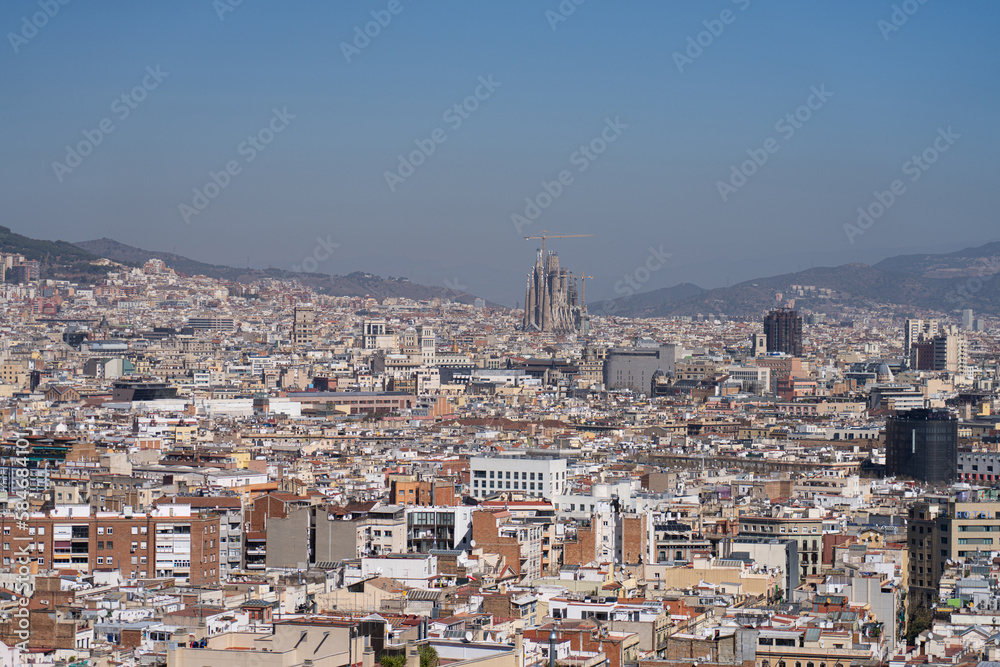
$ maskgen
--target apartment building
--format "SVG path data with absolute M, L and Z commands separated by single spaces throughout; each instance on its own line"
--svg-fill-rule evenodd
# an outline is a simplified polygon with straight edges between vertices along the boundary
M 504 557 L 506 564 L 525 582 L 530 582 L 542 576 L 542 543 L 544 528 L 537 524 L 516 520 L 508 510 L 499 511 L 475 511 L 472 516 L 472 536 L 477 548 L 482 548 L 484 552 L 498 554 Z
M 813 508 L 806 510 L 791 510 L 777 516 L 758 516 L 748 515 L 739 517 L 739 537 L 761 537 L 787 539 L 796 542 L 801 576 L 820 574 L 823 548 L 823 520 L 818 510 Z
M 9 567 L 27 549 L 29 559 L 41 569 L 69 569 L 89 574 L 99 570 L 119 570 L 127 577 L 172 577 L 190 584 L 217 583 L 220 579 L 220 518 L 215 512 L 193 511 L 190 505 L 163 504 L 147 513 L 132 514 L 128 513 L 94 512 L 86 505 L 59 505 L 46 514 L 31 514 L 26 526 L 11 515 L 0 516 L 1 543 L 0 554 L 4 567 Z
M 155 503 L 159 506 L 169 504 L 186 505 L 192 508 L 192 512 L 211 512 L 219 515 L 219 529 L 218 533 L 220 578 L 225 579 L 231 572 L 243 570 L 243 512 L 241 498 L 234 496 L 210 496 L 206 497 L 188 496 L 177 496 L 170 498 L 164 498 Z
M 407 551 L 419 553 L 427 553 L 433 550 L 467 550 L 471 548 L 472 530 L 472 507 L 439 507 L 430 506 L 406 508 L 406 543 Z

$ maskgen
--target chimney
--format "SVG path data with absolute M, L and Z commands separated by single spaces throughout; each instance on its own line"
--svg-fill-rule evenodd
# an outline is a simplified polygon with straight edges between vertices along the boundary
M 413 641 L 406 642 L 406 660 L 405 667 L 420 667 L 420 656 L 416 645 Z
M 523 636 L 523 630 L 519 627 L 515 633 L 515 640 L 514 644 L 515 656 L 515 667 L 524 667 Z

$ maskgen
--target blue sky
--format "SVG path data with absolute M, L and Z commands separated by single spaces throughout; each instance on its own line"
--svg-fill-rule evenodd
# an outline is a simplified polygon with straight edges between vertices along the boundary
M 108 236 L 129 244 L 226 264 L 291 268 L 314 254 L 319 237 L 340 245 L 316 270 L 335 273 L 365 270 L 441 286 L 445 280 L 511 306 L 519 300 L 537 243 L 523 241 L 524 233 L 594 233 L 594 237 L 550 242 L 566 266 L 595 276 L 586 293 L 593 299 L 615 295 L 614 285 L 660 247 L 674 256 L 642 285 L 644 291 L 687 281 L 710 287 L 815 265 L 874 261 L 899 252 L 956 249 L 997 239 L 998 70 L 998 4 L 991 2 L 701 2 L 472 2 L 417 0 L 358 2 L 276 2 L 217 0 L 178 0 L 158 3 L 9 0 L 0 7 L 3 153 L 0 183 L 5 225 L 28 235 L 74 241 Z M 519 231 L 511 220 L 565 170 L 573 177 L 548 207 Z M 897 178 L 906 190 L 859 236 L 844 231 Z M 719 187 L 771 138 L 778 148 L 740 186 L 722 196 Z M 958 135 L 912 183 L 903 170 L 908 159 L 932 148 L 939 131 Z M 822 87 L 830 93 L 789 135 L 775 126 Z M 386 177 L 418 143 L 435 150 L 390 190 Z M 229 162 L 235 171 L 201 211 L 185 216 L 181 205 L 192 207 Z M 579 149 L 599 139 L 609 119 L 623 127 L 600 155 L 582 159 Z M 374 16 L 388 23 L 346 58 L 343 50 Z M 100 136 L 100 143 L 70 169 L 66 149 Z M 257 152 L 244 143 L 253 135 L 272 140 Z M 276 109 L 284 120 L 281 131 L 267 134 Z M 468 106 L 455 124 L 454 104 Z

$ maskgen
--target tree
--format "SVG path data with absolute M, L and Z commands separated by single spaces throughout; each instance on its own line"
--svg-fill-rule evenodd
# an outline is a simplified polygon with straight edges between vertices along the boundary
M 405 655 L 401 654 L 391 654 L 385 653 L 380 659 L 381 667 L 405 667 L 406 661 Z
M 420 667 L 438 667 L 438 655 L 436 649 L 432 646 L 428 644 L 421 644 L 418 650 L 420 658 Z
M 925 605 L 912 605 L 910 610 L 909 621 L 906 634 L 906 639 L 907 645 L 912 645 L 917 635 L 927 629 L 931 628 L 933 621 L 933 614 Z

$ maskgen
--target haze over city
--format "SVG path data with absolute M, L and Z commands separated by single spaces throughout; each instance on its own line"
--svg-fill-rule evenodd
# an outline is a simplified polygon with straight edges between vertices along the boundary
M 1000 9 L 992 2 L 842 2 L 825 4 L 745 0 L 705 3 L 518 2 L 276 3 L 183 0 L 155 5 L 110 1 L 92 5 L 57 2 L 41 22 L 38 2 L 7 2 L 0 10 L 7 43 L 0 59 L 4 82 L 2 195 L 8 227 L 37 237 L 78 241 L 102 237 L 219 264 L 343 273 L 365 271 L 437 286 L 450 282 L 498 303 L 523 306 L 523 284 L 540 242 L 521 238 L 541 233 L 594 235 L 548 243 L 574 269 L 595 276 L 586 288 L 592 300 L 623 295 L 616 287 L 657 247 L 672 255 L 638 291 L 691 282 L 709 288 L 813 266 L 867 262 L 907 252 L 948 251 L 996 240 L 997 189 L 991 184 L 999 144 L 996 34 Z M 884 213 L 856 233 L 847 230 L 897 179 L 903 184 Z M 941 144 L 947 149 L 908 173 L 906 163 Z M 327 248 L 313 261 L 319 238 Z

